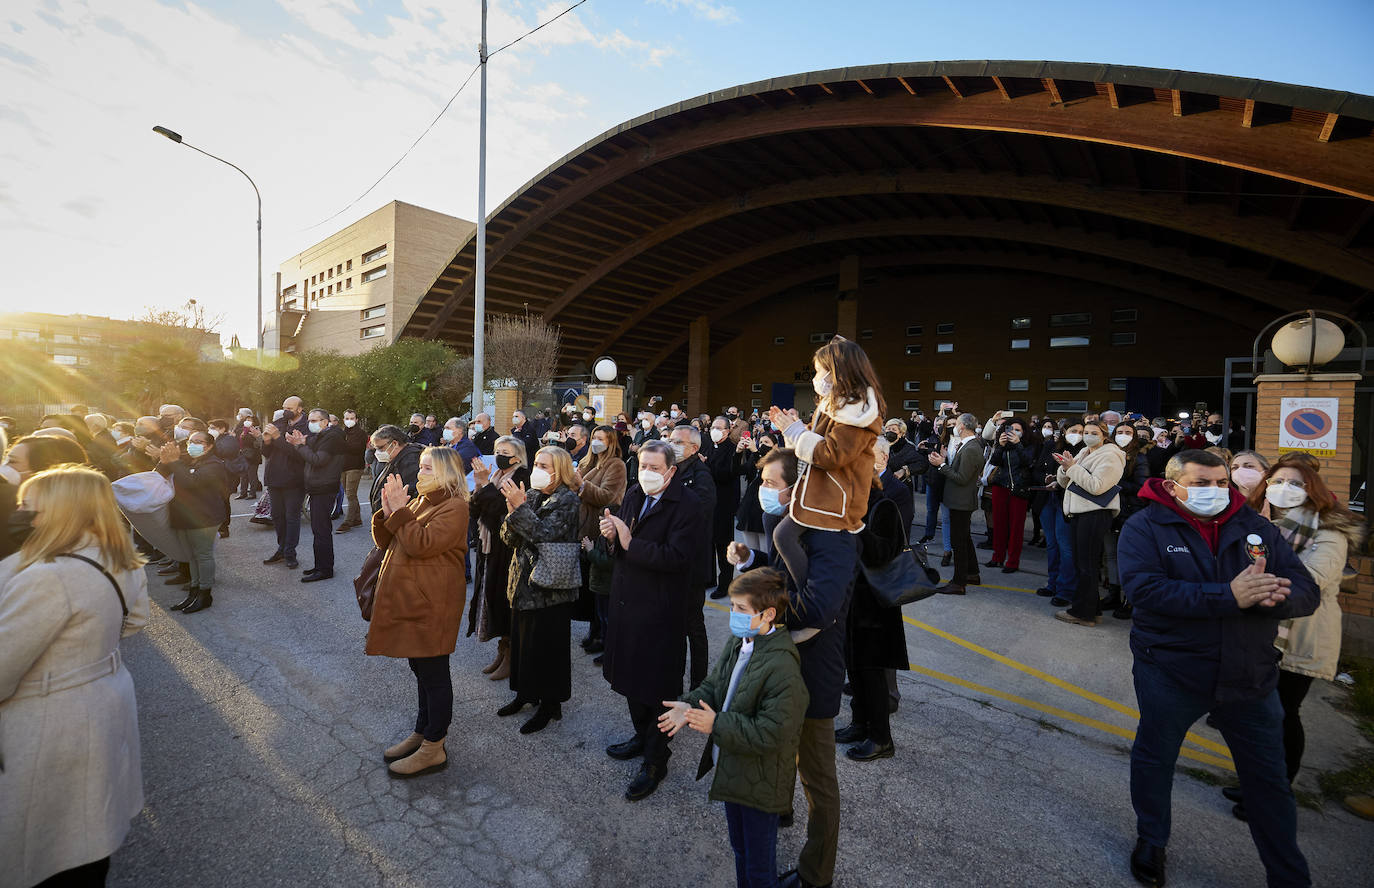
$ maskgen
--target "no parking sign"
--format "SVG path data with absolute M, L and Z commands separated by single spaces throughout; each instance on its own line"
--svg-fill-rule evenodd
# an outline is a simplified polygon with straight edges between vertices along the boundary
M 1307 452 L 1319 457 L 1332 457 L 1336 455 L 1337 445 L 1337 424 L 1339 416 L 1339 398 L 1282 398 L 1280 411 L 1279 452 L 1300 451 Z

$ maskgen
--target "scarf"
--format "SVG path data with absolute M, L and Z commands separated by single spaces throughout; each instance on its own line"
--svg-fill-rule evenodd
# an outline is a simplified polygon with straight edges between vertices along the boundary
M 1271 519 L 1283 538 L 1293 547 L 1294 551 L 1300 553 L 1311 541 L 1320 527 L 1320 519 L 1318 514 L 1304 504 L 1285 510 L 1276 517 Z

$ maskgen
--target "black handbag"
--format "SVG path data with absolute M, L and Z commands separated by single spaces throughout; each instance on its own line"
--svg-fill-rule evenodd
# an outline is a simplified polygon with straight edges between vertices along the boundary
M 860 559 L 860 567 L 878 602 L 885 607 L 899 607 L 905 604 L 921 600 L 934 594 L 939 575 L 920 562 L 918 554 L 907 544 L 892 559 L 878 566 L 870 566 Z M 897 506 L 889 500 L 883 500 L 876 504 L 874 513 L 870 513 L 868 525 L 862 533 L 870 533 L 872 525 L 881 523 L 875 510 L 889 508 L 895 512 Z M 899 517 L 895 524 L 901 524 Z M 935 582 L 931 578 L 932 573 L 935 577 Z

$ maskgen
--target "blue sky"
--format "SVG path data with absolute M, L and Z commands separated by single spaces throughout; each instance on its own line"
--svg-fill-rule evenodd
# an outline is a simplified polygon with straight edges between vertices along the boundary
M 3 309 L 34 304 L 25 294 L 42 293 L 43 308 L 129 317 L 148 304 L 173 305 L 193 296 L 227 317 L 224 331 L 252 339 L 254 241 L 252 192 L 236 173 L 150 134 L 159 122 L 247 169 L 263 190 L 265 288 L 279 262 L 394 198 L 468 218 L 475 216 L 476 81 L 414 153 L 369 196 L 325 226 L 315 224 L 346 206 L 395 160 L 434 115 L 474 63 L 478 0 L 46 0 L 9 2 L 0 13 L 0 222 L 8 252 Z M 1139 3 L 1061 1 L 1053 4 L 738 0 L 591 0 L 573 13 L 492 61 L 490 208 L 568 151 L 628 118 L 717 88 L 808 70 L 899 61 L 959 59 L 1050 59 L 1178 68 L 1374 94 L 1374 0 L 1242 3 L 1229 0 Z M 571 5 L 572 0 L 492 2 L 490 43 L 498 46 Z

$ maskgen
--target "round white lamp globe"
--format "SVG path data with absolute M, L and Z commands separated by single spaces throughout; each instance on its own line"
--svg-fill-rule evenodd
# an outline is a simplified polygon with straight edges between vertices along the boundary
M 1345 335 L 1337 325 L 1329 320 L 1321 319 L 1301 318 L 1284 325 L 1274 335 L 1271 345 L 1274 355 L 1287 366 L 1300 366 L 1306 364 L 1311 352 L 1313 365 L 1325 364 L 1338 356 L 1345 344 Z M 1313 353 L 1312 345 L 1314 338 L 1316 345 Z
M 602 357 L 597 359 L 593 365 L 593 373 L 597 380 L 604 382 L 611 382 L 616 378 L 618 370 L 616 362 L 611 357 Z

